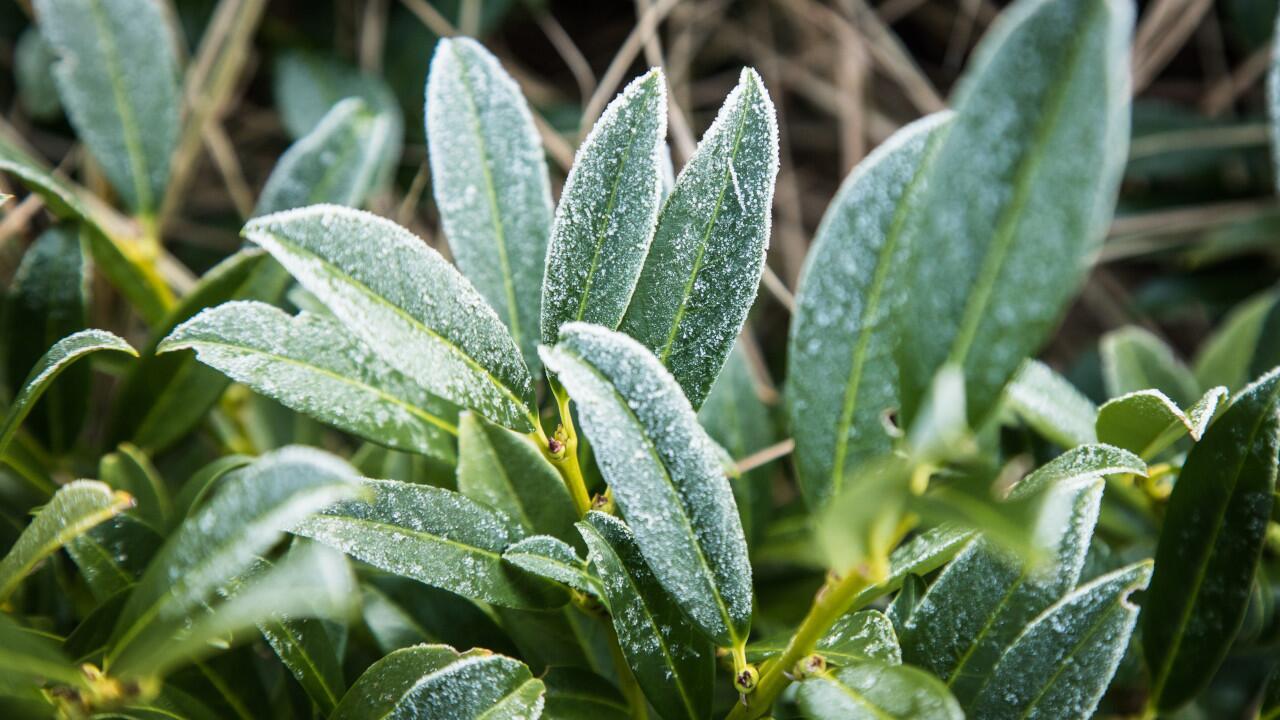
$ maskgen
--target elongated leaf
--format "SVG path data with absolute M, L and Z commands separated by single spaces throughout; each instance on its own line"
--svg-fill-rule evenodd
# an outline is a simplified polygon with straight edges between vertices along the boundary
M 150 215 L 158 208 L 169 174 L 169 157 L 176 145 L 180 104 L 176 52 L 162 6 L 154 0 L 36 0 L 40 29 L 59 58 L 54 70 L 62 102 L 75 129 L 127 205 L 139 214 Z
M 580 538 L 573 527 L 577 519 L 577 513 L 561 476 L 531 441 L 470 413 L 466 413 L 460 418 L 459 457 L 457 475 L 458 491 L 472 499 L 497 509 L 518 522 L 528 534 L 542 532 L 574 545 L 580 545 Z
M 384 653 L 421 643 L 472 644 L 505 654 L 516 654 L 516 647 L 498 624 L 491 607 L 482 608 L 469 599 L 410 579 L 393 575 L 371 577 L 363 588 L 363 617 L 378 646 Z
M 13 75 L 20 100 L 28 115 L 35 119 L 48 122 L 58 120 L 62 114 L 62 107 L 52 70 L 57 57 L 36 27 L 32 26 L 22 31 L 14 48 Z
M 230 383 L 219 371 L 204 366 L 189 354 L 156 355 L 156 347 L 173 329 L 205 308 L 236 299 L 275 300 L 288 280 L 287 275 L 261 250 L 254 248 L 235 253 L 206 273 L 180 303 L 157 324 L 141 359 L 125 378 L 115 404 L 111 426 L 114 442 L 129 440 L 151 452 L 161 451 L 191 431 L 206 415 Z
M 839 493 L 849 469 L 889 450 L 892 442 L 882 416 L 898 406 L 898 372 L 893 353 L 898 333 L 892 315 L 908 294 L 901 278 L 901 265 L 909 255 L 903 241 L 903 211 L 912 187 L 924 181 L 921 167 L 930 139 L 945 129 L 949 114 L 937 114 L 908 125 L 870 154 L 845 180 L 823 218 L 802 272 L 788 347 L 788 411 L 796 440 L 796 461 L 800 487 L 810 505 L 816 507 Z
M 345 692 L 346 688 L 338 652 L 322 621 L 314 618 L 298 619 L 290 617 L 260 622 L 258 626 L 267 642 L 303 688 L 307 695 L 322 712 L 330 713 Z
M 629 529 L 616 518 L 593 511 L 577 526 L 588 546 L 591 566 L 600 578 L 609 601 L 612 619 L 623 653 L 645 696 L 662 717 L 668 720 L 679 718 L 706 720 L 710 714 L 715 670 L 713 649 L 684 618 L 680 608 L 664 590 Z
M 899 359 L 903 375 L 905 418 L 909 421 L 936 371 L 947 362 L 964 366 L 969 424 L 977 428 L 997 405 L 1003 388 L 1027 356 L 1036 351 L 1062 315 L 1109 223 L 1124 162 L 1129 131 L 1129 41 L 1133 20 L 1133 5 L 1126 0 L 1082 0 L 1078 2 L 1022 0 L 1009 8 L 978 46 L 952 101 L 955 116 L 927 166 L 927 186 L 908 207 L 907 230 L 912 256 L 909 286 L 913 301 L 902 312 L 904 335 Z
M 10 387 L 18 387 L 46 349 L 60 339 L 85 328 L 87 311 L 89 270 L 81 248 L 79 233 L 67 225 L 46 229 L 27 250 L 6 294 L 3 317 L 5 339 L 4 362 Z M 31 430 L 55 453 L 65 452 L 73 445 L 83 423 L 88 404 L 90 368 L 80 364 L 70 369 L 59 384 L 50 388 L 43 403 L 36 407 L 30 420 Z
M 399 117 L 399 106 L 390 88 L 377 76 L 362 73 L 357 69 L 332 58 L 290 49 L 277 55 L 272 75 L 275 104 L 280 110 L 282 123 L 290 136 L 297 140 L 313 132 L 335 105 L 347 98 L 359 98 L 373 111 Z
M 774 107 L 759 75 L 747 68 L 680 174 L 659 215 L 653 241 L 620 329 L 653 351 L 675 377 L 695 408 L 700 406 L 726 359 L 755 298 L 768 244 L 774 183 L 778 168 L 778 134 Z
M 972 716 L 986 718 L 1090 718 L 1126 651 L 1129 638 L 1137 620 L 1138 608 L 1127 601 L 1130 594 L 1146 587 L 1151 575 L 1151 563 L 1146 561 L 1107 574 L 1079 588 L 1053 606 L 1023 631 L 1002 658 L 973 705 Z
M 526 571 L 554 581 L 606 602 L 607 598 L 597 579 L 588 573 L 586 561 L 580 559 L 572 547 L 557 538 L 544 535 L 534 535 L 509 546 L 503 553 L 504 560 Z
M 700 425 L 672 375 L 644 348 L 630 337 L 599 327 L 572 322 L 562 328 L 560 342 L 552 349 L 543 348 L 543 363 L 558 376 L 576 403 L 583 431 L 591 443 L 598 465 L 654 574 L 700 629 L 721 645 L 732 647 L 744 642 L 751 623 L 751 574 L 745 539 L 732 492 L 723 473 L 718 452 Z
M 149 458 L 135 446 L 125 443 L 114 452 L 102 457 L 99 463 L 99 478 L 115 489 L 127 492 L 135 499 L 136 506 L 130 513 L 149 524 L 152 528 L 162 531 L 170 526 L 174 511 L 168 487 Z
M 842 667 L 854 665 L 865 662 L 875 662 L 887 665 L 901 665 L 902 657 L 894 627 L 887 616 L 877 610 L 865 610 L 847 614 L 838 620 L 817 643 L 815 651 L 823 656 L 829 664 Z M 748 645 L 748 661 L 757 663 L 765 659 L 781 655 L 786 649 L 790 635 Z
M 139 582 L 117 622 L 107 660 L 121 677 L 140 672 L 148 666 L 148 646 L 163 644 L 221 589 L 247 569 L 261 552 L 278 542 L 284 531 L 312 512 L 360 492 L 352 468 L 332 456 L 309 448 L 291 447 L 270 453 L 225 479 L 217 493 L 172 534 Z
M 426 126 L 434 194 L 447 240 L 458 265 L 506 324 L 530 367 L 537 367 L 536 352 L 544 270 L 552 221 L 550 182 L 540 137 L 519 87 L 485 48 L 470 38 L 440 39 L 433 55 L 426 90 Z
M 1108 394 L 1114 397 L 1146 389 L 1158 390 L 1180 405 L 1188 406 L 1195 402 L 1200 393 L 1196 379 L 1187 367 L 1163 341 L 1148 331 L 1138 327 L 1128 327 L 1105 334 L 1100 344 L 1103 374 Z
M 100 351 L 110 351 L 123 352 L 136 357 L 137 353 L 127 342 L 115 335 L 106 331 L 90 329 L 81 331 L 61 339 L 48 349 L 31 370 L 0 424 L 0 456 L 2 456 L 14 435 L 35 404 L 60 374 L 83 356 Z
M 1271 290 L 1249 299 L 1230 312 L 1211 336 L 1204 341 L 1194 362 L 1194 373 L 1201 387 L 1224 386 L 1233 391 L 1244 387 L 1251 377 L 1264 373 L 1267 368 L 1255 368 L 1252 364 L 1264 327 L 1276 317 L 1277 300 L 1280 296 L 1276 291 Z
M 111 518 L 67 544 L 66 549 L 79 569 L 95 598 L 102 601 L 119 593 L 137 581 L 163 541 L 162 537 L 148 525 L 128 514 L 122 514 Z
M 42 198 L 51 212 L 60 219 L 69 220 L 82 220 L 92 223 L 92 215 L 74 189 L 62 179 L 55 176 L 48 168 L 47 164 L 33 157 L 11 138 L 0 134 L 0 170 L 13 174 L 27 187 Z
M 353 207 L 360 206 L 379 180 L 379 174 L 385 161 L 388 146 L 399 141 L 393 137 L 394 120 L 386 114 L 378 114 L 360 99 L 348 98 L 333 106 L 316 127 L 287 150 L 279 159 L 259 197 L 254 215 L 262 215 L 324 202 Z
M 1113 475 L 1131 474 L 1145 476 L 1147 472 L 1147 465 L 1138 457 L 1125 449 L 1103 444 L 1091 444 L 1076 447 L 1051 460 L 1021 480 L 1010 492 L 1010 498 L 1026 498 L 1049 489 L 1083 480 Z
M 948 566 L 904 623 L 901 639 L 904 661 L 926 668 L 945 681 L 962 705 L 968 706 L 1003 654 L 1029 621 L 1073 588 L 1080 577 L 1099 510 L 1103 484 L 1099 478 L 1050 486 L 1035 541 L 1053 560 L 1045 567 L 1034 567 L 983 540 L 971 545 Z
M 4 602 L 17 588 L 20 582 L 43 560 L 69 542 L 132 505 L 133 499 L 125 493 L 114 492 L 104 483 L 79 479 L 63 486 L 39 512 L 0 562 L 0 603 Z
M 502 563 L 502 550 L 525 536 L 520 525 L 506 516 L 457 493 L 428 486 L 385 480 L 364 480 L 364 488 L 372 495 L 370 500 L 352 500 L 337 504 L 295 526 L 293 532 L 339 549 L 378 568 L 468 597 L 506 607 L 536 609 L 562 606 L 568 598 L 548 583 Z
M 1007 403 L 1024 421 L 1045 438 L 1067 449 L 1097 442 L 1095 427 L 1099 409 L 1066 379 L 1035 359 L 1026 361 L 1007 388 Z
M 430 247 L 393 222 L 359 211 L 325 204 L 266 216 L 250 222 L 243 231 L 247 238 L 265 248 L 309 290 L 318 296 L 348 329 L 391 365 L 422 385 L 426 391 L 476 411 L 510 428 L 526 433 L 534 428 L 532 379 L 505 327 L 470 284 Z
M 952 560 L 974 540 L 975 533 L 958 527 L 940 526 L 923 532 L 897 548 L 890 555 L 890 574 L 884 581 L 861 592 L 855 601 L 854 606 L 861 607 L 884 595 L 898 590 L 909 575 L 925 575 L 936 570 Z
M 1262 549 L 1275 491 L 1277 452 L 1280 448 L 1280 370 L 1273 371 L 1245 389 L 1188 454 L 1169 502 L 1155 557 L 1156 566 L 1144 604 L 1143 646 L 1152 671 L 1152 706 L 1171 711 L 1189 700 L 1209 683 L 1244 619 L 1250 587 Z
M 944 685 L 928 673 L 913 667 L 866 662 L 857 664 L 826 674 L 807 679 L 801 684 L 798 694 L 798 703 L 805 717 L 814 720 L 959 720 L 965 717 L 959 705 Z
M 43 635 L 23 627 L 7 615 L 0 613 L 0 694 L 8 695 L 23 687 L 36 688 L 45 680 L 75 687 L 83 687 L 85 674 L 65 656 L 54 641 Z
M 260 302 L 233 301 L 205 310 L 173 330 L 157 347 L 157 354 L 193 348 L 201 361 L 288 407 L 378 443 L 398 449 L 431 455 L 450 461 L 454 459 L 453 438 L 457 431 L 457 410 L 451 404 L 434 397 L 390 367 L 332 318 L 304 313 L 294 318 L 276 308 Z
M 1158 390 L 1143 390 L 1129 393 L 1110 400 L 1100 408 L 1097 421 L 1097 432 L 1100 440 L 1130 450 L 1149 459 L 1183 436 L 1190 436 L 1195 442 L 1199 440 L 1227 393 L 1225 387 L 1218 387 L 1211 390 L 1186 413 L 1166 395 Z
M 516 660 L 482 650 L 472 650 L 461 654 L 445 645 L 422 645 L 396 651 L 375 663 L 359 678 L 331 716 L 332 720 L 359 720 L 374 717 L 390 720 L 511 720 L 539 717 L 545 701 L 543 681 L 532 677 L 528 667 Z
M 561 326 L 568 322 L 583 321 L 615 329 L 622 320 L 640 275 L 654 232 L 660 201 L 662 149 L 666 131 L 666 91 L 664 74 L 656 68 L 630 83 L 604 112 L 576 154 L 555 215 L 542 290 L 541 335 L 543 344 L 555 344 Z
M 633 717 L 624 699 L 607 680 L 587 671 L 563 667 L 551 669 L 543 679 L 546 686 L 546 703 L 544 715 L 549 720 L 627 720 Z

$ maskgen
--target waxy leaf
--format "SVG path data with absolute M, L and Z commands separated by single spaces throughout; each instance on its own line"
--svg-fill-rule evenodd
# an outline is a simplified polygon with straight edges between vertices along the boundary
M 1011 499 L 1027 498 L 1051 488 L 1092 478 L 1129 474 L 1147 476 L 1147 465 L 1139 457 L 1124 449 L 1103 444 L 1092 444 L 1078 446 L 1056 457 L 1022 479 L 1010 492 Z
M 516 83 L 485 48 L 470 38 L 440 39 L 433 56 L 426 89 L 426 125 L 433 190 L 447 240 L 460 269 L 506 324 L 530 367 L 535 367 L 543 278 L 552 219 L 550 183 L 543 148 L 530 111 Z
M 545 535 L 534 535 L 509 546 L 503 553 L 504 560 L 526 571 L 554 581 L 604 601 L 607 607 L 608 600 L 597 579 L 588 572 L 586 561 L 580 559 L 572 547 L 557 538 Z
M 464 413 L 459 420 L 459 455 L 457 473 L 458 491 L 470 498 L 499 510 L 518 522 L 528 534 L 543 532 L 570 544 L 580 545 L 580 538 L 574 528 L 577 516 L 572 500 L 559 473 L 529 439 L 493 424 L 472 413 Z
M 312 701 L 322 712 L 331 712 L 346 690 L 338 650 L 323 621 L 315 618 L 297 619 L 290 617 L 262 621 L 258 625 L 263 637 L 294 676 Z
M 1244 302 L 1229 313 L 1212 335 L 1204 341 L 1194 363 L 1194 373 L 1201 387 L 1225 386 L 1232 391 L 1245 387 L 1251 377 L 1263 374 L 1269 367 L 1256 367 L 1253 362 L 1264 328 L 1277 320 L 1277 302 L 1280 295 L 1272 289 Z
M 590 672 L 574 668 L 560 667 L 551 669 L 543 679 L 546 689 L 546 703 L 544 715 L 548 720 L 629 720 L 633 716 L 625 700 L 608 681 Z
M 129 587 L 141 576 L 149 562 L 163 542 L 162 536 L 148 525 L 128 513 L 114 516 L 68 543 L 66 549 L 96 599 L 104 601 Z
M 1212 425 L 1187 456 L 1170 497 L 1156 553 L 1156 565 L 1143 610 L 1143 648 L 1152 672 L 1152 706 L 1166 711 L 1178 708 L 1207 685 L 1228 651 L 1244 617 L 1250 589 L 1262 549 L 1273 504 L 1280 441 L 1280 370 L 1273 371 L 1242 391 L 1223 415 Z
M 731 349 L 756 296 L 769 239 L 772 200 L 778 165 L 778 134 L 774 107 L 758 74 L 746 68 L 677 180 L 658 217 L 657 227 L 636 288 L 620 329 L 651 349 L 674 376 L 695 408 L 700 406 Z
M 502 653 L 515 654 L 516 648 L 499 625 L 491 607 L 484 608 L 461 596 L 403 577 L 392 575 L 380 575 L 369 578 L 363 587 L 362 616 L 377 645 L 383 653 L 421 643 L 472 644 Z
M 923 181 L 921 166 L 930 139 L 945 129 L 949 114 L 936 114 L 905 127 L 864 159 L 842 185 L 822 220 L 802 272 L 788 347 L 788 411 L 796 441 L 795 458 L 800 487 L 809 505 L 816 507 L 839 493 L 851 468 L 889 451 L 892 441 L 884 421 L 885 412 L 898 408 L 898 371 L 893 352 L 898 336 L 892 313 L 907 297 L 901 278 L 901 264 L 908 256 L 902 235 L 904 207 L 912 187 Z
M 10 695 L 22 688 L 35 688 L 47 681 L 77 687 L 84 686 L 85 675 L 61 650 L 55 642 L 44 634 L 23 627 L 8 615 L 0 613 L 0 695 Z
M 1041 362 L 1033 359 L 1025 362 L 1007 388 L 1006 401 L 1018 416 L 1043 437 L 1066 449 L 1098 442 L 1095 427 L 1099 409 L 1066 379 Z
M 395 651 L 375 663 L 358 679 L 330 717 L 334 720 L 362 720 L 375 717 L 390 720 L 515 720 L 539 717 L 545 700 L 543 682 L 533 677 L 527 667 L 519 661 L 483 650 L 472 650 L 461 654 L 445 645 L 421 645 Z
M 47 505 L 43 506 L 0 562 L 0 603 L 4 603 L 24 579 L 39 563 L 65 545 L 133 504 L 133 500 L 127 493 L 115 492 L 104 483 L 79 479 L 59 488 Z
M 402 112 L 393 92 L 379 76 L 364 73 L 335 59 L 305 52 L 289 50 L 278 54 L 272 73 L 275 107 L 279 109 L 281 121 L 287 133 L 294 139 L 301 139 L 313 132 L 336 105 L 349 98 L 356 98 L 363 102 L 370 111 L 393 118 L 397 147 L 403 130 Z
M 375 567 L 471 598 L 505 607 L 534 609 L 560 607 L 568 598 L 552 585 L 502 562 L 502 550 L 526 536 L 520 525 L 508 517 L 455 492 L 428 486 L 389 480 L 363 480 L 363 485 L 372 498 L 351 500 L 334 505 L 294 526 L 293 532 L 331 546 Z
M 629 529 L 616 518 L 593 511 L 577 526 L 588 546 L 591 566 L 600 578 L 609 601 L 613 623 L 624 655 L 648 701 L 664 719 L 706 720 L 710 717 L 715 668 L 713 648 L 685 618 L 680 609 L 662 587 Z
M 144 521 L 155 530 L 164 531 L 170 527 L 174 511 L 173 504 L 168 487 L 147 455 L 132 444 L 120 444 L 116 451 L 103 456 L 99 462 L 99 478 L 114 489 L 125 491 L 135 499 L 136 506 L 128 513 Z
M 169 157 L 177 142 L 180 103 L 176 51 L 164 10 L 157 0 L 37 0 L 35 5 L 41 30 L 59 58 L 54 71 L 63 104 L 80 140 L 84 142 L 126 204 L 139 215 L 152 215 L 161 203 L 169 173 Z
M 1190 369 L 1177 358 L 1171 348 L 1150 332 L 1138 327 L 1128 327 L 1105 334 L 1099 344 L 1103 374 L 1108 394 L 1114 397 L 1146 389 L 1156 389 L 1183 407 L 1193 404 L 1200 395 L 1198 384 Z
M 29 26 L 21 33 L 14 47 L 13 74 L 19 99 L 27 114 L 33 118 L 46 122 L 59 120 L 62 114 L 62 107 L 52 70 L 57 56 L 35 26 Z
M 295 410 L 388 447 L 430 455 L 452 462 L 457 410 L 448 403 L 432 396 L 389 366 L 332 318 L 304 313 L 295 317 L 262 302 L 230 302 L 205 310 L 172 331 L 157 347 L 157 354 L 193 348 L 200 361 Z
M 570 323 L 562 328 L 560 342 L 553 348 L 542 348 L 544 363 L 561 381 L 577 405 L 583 432 L 591 443 L 597 463 L 655 576 L 700 629 L 722 646 L 734 647 L 745 641 L 751 620 L 751 573 L 746 544 L 731 488 L 721 469 L 719 452 L 700 425 L 675 380 L 651 353 L 631 338 L 598 326 Z
M 81 357 L 99 351 L 109 351 L 122 352 L 136 357 L 137 353 L 126 341 L 111 333 L 100 330 L 91 329 L 81 331 L 60 340 L 50 347 L 32 368 L 0 424 L 0 457 L 4 453 L 14 435 L 35 404 L 59 375 Z
M 542 289 L 541 336 L 543 344 L 555 344 L 561 325 L 580 320 L 614 329 L 622 321 L 643 266 L 654 232 L 660 201 L 662 151 L 667 117 L 665 77 L 660 69 L 654 69 L 630 83 L 604 112 L 577 152 L 555 214 Z
M 865 610 L 847 614 L 837 620 L 817 644 L 815 650 L 830 664 L 843 667 L 865 662 L 875 662 L 887 665 L 901 665 L 902 656 L 893 624 L 883 613 L 875 610 Z M 747 660 L 754 663 L 785 653 L 790 635 L 751 644 L 747 649 Z
M 1151 575 L 1151 563 L 1146 561 L 1107 574 L 1075 590 L 1046 611 L 1022 632 L 1005 653 L 973 704 L 972 717 L 997 718 L 1051 719 L 1091 717 L 1126 651 L 1139 609 L 1127 600 L 1131 594 L 1146 587 Z
M 1183 436 L 1190 436 L 1193 441 L 1199 441 L 1227 394 L 1225 386 L 1212 389 L 1185 413 L 1167 396 L 1158 390 L 1143 390 L 1132 392 L 1110 400 L 1099 409 L 1097 420 L 1097 434 L 1100 441 L 1133 451 L 1148 460 Z
M 854 602 L 854 607 L 862 607 L 882 596 L 898 590 L 910 575 L 926 575 L 948 563 L 974 540 L 975 535 L 972 531 L 950 526 L 940 526 L 928 530 L 915 536 L 895 549 L 890 555 L 890 571 L 888 577 L 879 583 L 862 591 Z
M 510 428 L 526 433 L 534 428 L 532 380 L 517 348 L 499 319 L 470 284 L 438 254 L 410 232 L 392 222 L 364 212 L 327 204 L 265 216 L 251 221 L 244 229 L 245 236 L 271 253 L 307 289 L 320 298 L 343 324 L 386 362 L 420 384 L 428 392 L 474 410 Z
M 285 531 L 306 516 L 341 499 L 355 495 L 360 489 L 351 466 L 327 454 L 310 448 L 290 447 L 264 455 L 251 465 L 234 472 L 223 481 L 217 493 L 174 531 L 139 581 L 117 621 L 107 659 L 121 677 L 146 671 L 151 648 L 168 642 L 179 628 L 247 569 L 263 551 L 275 544 Z
M 915 667 L 866 662 L 806 679 L 801 683 L 797 698 L 804 717 L 813 720 L 961 720 L 965 717 L 958 704 L 944 685 L 931 675 Z
M 937 369 L 948 363 L 964 366 L 969 424 L 978 428 L 999 402 L 1003 388 L 1026 358 L 1040 347 L 1077 289 L 1110 220 L 1127 151 L 1129 128 L 1129 43 L 1134 9 L 1128 0 L 1081 0 L 1077 2 L 1022 1 L 1013 5 L 980 43 L 953 97 L 954 117 L 928 161 L 926 187 L 909 206 L 906 232 L 912 254 L 909 287 L 913 301 L 902 308 L 903 338 L 899 358 L 903 375 L 905 419 L 909 422 Z

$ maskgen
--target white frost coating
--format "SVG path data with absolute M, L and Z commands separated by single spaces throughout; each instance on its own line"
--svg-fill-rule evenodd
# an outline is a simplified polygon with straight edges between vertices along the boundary
M 1220 386 L 1210 390 L 1186 412 L 1160 390 L 1142 390 L 1126 394 L 1108 401 L 1100 408 L 1097 423 L 1097 432 L 1100 440 L 1134 451 L 1146 458 L 1150 458 L 1184 435 L 1188 435 L 1195 441 L 1199 441 L 1228 394 L 1225 387 Z
M 811 677 L 801 683 L 796 699 L 805 717 L 826 720 L 882 720 L 888 718 L 910 718 L 914 720 L 963 720 L 965 714 L 944 685 L 935 678 L 914 667 L 867 662 L 850 666 L 828 674 Z
M 700 406 L 725 361 L 755 299 L 769 242 L 772 200 L 778 166 L 778 134 L 774 106 L 757 72 L 746 68 L 679 177 L 660 211 L 654 238 L 621 329 L 652 350 L 677 379 L 695 408 Z
M 433 190 L 448 243 L 459 267 L 508 326 L 530 367 L 536 367 L 541 288 L 553 211 L 550 184 L 542 143 L 527 104 L 515 82 L 483 46 L 468 38 L 441 39 L 433 55 L 427 85 L 425 114 Z
M 1143 328 L 1131 326 L 1109 332 L 1102 337 L 1099 348 L 1103 377 L 1108 395 L 1113 397 L 1146 389 L 1159 390 L 1181 406 L 1190 406 L 1201 394 L 1194 374 L 1174 353 L 1173 349 L 1157 336 Z
M 608 106 L 578 150 L 557 209 L 547 256 L 542 298 L 541 336 L 543 344 L 554 344 L 562 323 L 582 320 L 614 329 L 622 319 L 641 272 L 657 220 L 661 190 L 661 167 L 667 116 L 665 77 L 657 67 L 632 81 Z
M 1042 362 L 1033 359 L 1025 362 L 1006 390 L 1006 400 L 1012 409 L 1044 437 L 1066 448 L 1097 442 L 1095 425 L 1099 408 L 1068 381 Z
M 272 306 L 260 302 L 236 301 L 205 309 L 173 330 L 158 346 L 157 354 L 191 348 L 202 362 L 297 411 L 389 447 L 435 456 L 450 461 L 454 458 L 451 436 L 456 435 L 457 409 L 402 376 L 331 318 L 304 313 L 294 318 Z
M 560 342 L 553 348 L 542 348 L 544 364 L 558 375 L 578 407 L 583 430 L 596 453 L 597 462 L 653 573 L 693 621 L 710 637 L 726 647 L 747 636 L 752 613 L 751 574 L 745 539 L 732 491 L 722 471 L 719 452 L 702 427 L 671 374 L 646 349 L 625 335 L 596 326 L 572 322 L 562 328 Z
M 1104 444 L 1090 444 L 1076 447 L 1051 460 L 1020 481 L 1008 494 L 1011 499 L 1027 498 L 1040 491 L 1068 483 L 1110 475 L 1131 474 L 1146 476 L 1148 467 L 1140 458 L 1127 450 Z
M 503 559 L 529 572 L 542 576 L 603 600 L 607 604 L 607 600 L 597 582 L 588 574 L 586 561 L 578 557 L 573 548 L 559 539 L 546 535 L 535 535 L 513 544 L 503 552 Z
M 421 240 L 393 222 L 365 212 L 331 205 L 318 205 L 257 218 L 246 225 L 244 235 L 271 253 L 305 288 L 320 298 L 343 324 L 384 360 L 437 396 L 475 410 L 508 427 L 525 432 L 533 430 L 529 417 L 533 405 L 532 380 L 516 345 L 495 313 L 466 279 Z

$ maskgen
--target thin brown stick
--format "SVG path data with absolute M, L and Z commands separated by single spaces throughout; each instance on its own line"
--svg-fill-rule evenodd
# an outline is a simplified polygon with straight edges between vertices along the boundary
M 1158 0 L 1150 8 L 1139 25 L 1135 38 L 1132 83 L 1132 92 L 1136 94 L 1146 88 L 1167 65 L 1191 36 L 1205 14 L 1212 6 L 1212 0 Z
M 429 163 L 424 161 L 420 163 L 417 171 L 404 197 L 399 205 L 396 215 L 397 223 L 403 226 L 408 226 L 414 217 L 430 176 Z
M 401 4 L 416 16 L 427 28 L 439 37 L 452 37 L 459 34 L 456 28 L 437 10 L 425 0 L 401 0 Z
M 588 61 L 563 27 L 551 13 L 542 10 L 535 13 L 535 20 L 572 74 L 577 85 L 581 100 L 585 102 L 595 90 L 596 79 Z
M 773 269 L 766 264 L 763 269 L 762 276 L 762 284 L 779 302 L 789 313 L 794 313 L 796 305 L 794 296 L 774 271 Z
M 669 12 L 678 4 L 681 0 L 659 0 L 642 15 L 613 58 L 599 82 L 594 93 L 584 108 L 579 135 L 584 137 L 617 89 L 627 70 L 635 59 L 645 43 Z
M 0 222 L 0 247 L 5 246 L 11 237 L 17 237 L 44 205 L 43 199 L 37 193 L 31 193 L 14 207 L 7 210 Z
M 906 50 L 893 32 L 864 0 L 843 0 L 842 4 L 848 17 L 812 0 L 804 0 L 816 16 L 824 17 L 828 23 L 841 23 L 851 27 L 865 38 L 871 56 L 882 70 L 901 87 L 906 96 L 920 113 L 930 113 L 945 109 L 945 101 Z
M 213 122 L 207 125 L 205 131 L 205 145 L 226 186 L 228 193 L 242 220 L 246 220 L 253 214 L 254 206 L 253 192 L 246 181 L 235 151 L 235 147 L 220 123 Z
M 752 454 L 738 461 L 735 465 L 736 474 L 742 474 L 760 467 L 780 458 L 785 457 L 793 452 L 795 448 L 795 439 L 788 438 Z
M 1256 84 L 1270 67 L 1273 46 L 1269 43 L 1253 52 L 1234 70 L 1225 78 L 1215 84 L 1207 91 L 1201 104 L 1202 111 L 1210 117 L 1219 116 L 1233 104 L 1243 93 Z
M 368 0 L 365 6 L 360 31 L 360 39 L 358 49 L 361 69 L 368 73 L 377 73 L 381 71 L 385 44 L 388 14 L 388 0 Z

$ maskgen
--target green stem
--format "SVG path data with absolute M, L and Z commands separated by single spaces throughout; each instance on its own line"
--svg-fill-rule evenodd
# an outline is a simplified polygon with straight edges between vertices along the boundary
M 556 403 L 560 419 L 560 426 L 551 438 L 548 438 L 539 423 L 535 423 L 535 430 L 531 435 L 550 463 L 557 469 L 569 492 L 579 516 L 584 517 L 591 508 L 592 504 L 578 458 L 578 440 L 569 406 L 570 399 L 562 387 L 553 378 L 549 378 L 549 385 Z M 552 443 L 560 445 L 553 450 Z
M 609 631 L 605 633 L 609 641 L 611 655 L 615 665 L 621 692 L 629 707 L 631 720 L 648 720 L 647 702 L 639 685 L 622 651 L 617 635 L 610 626 Z

